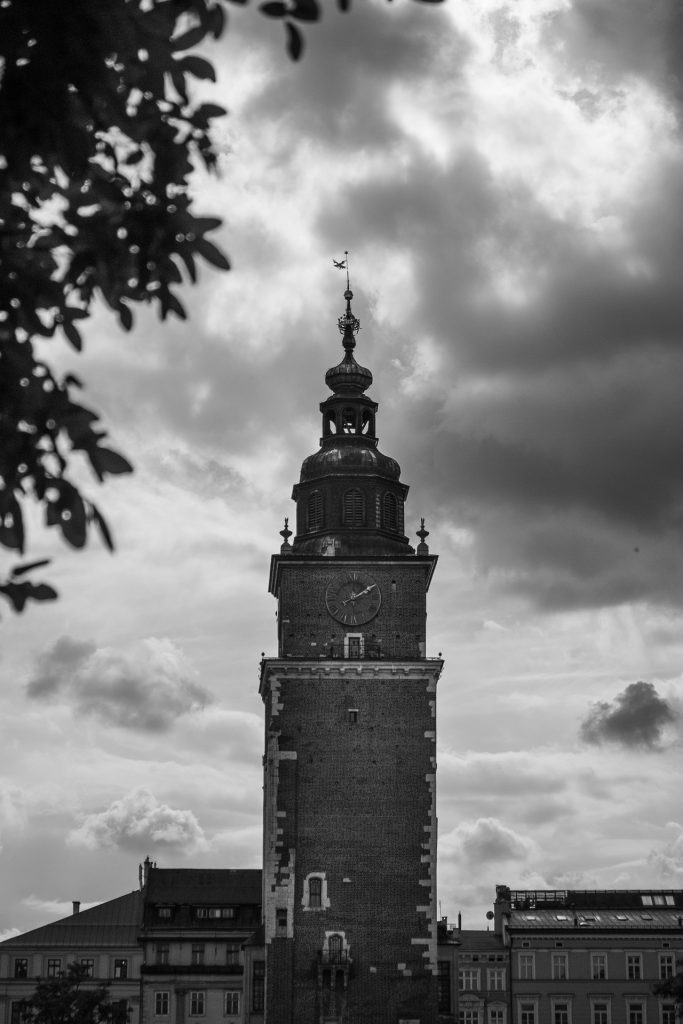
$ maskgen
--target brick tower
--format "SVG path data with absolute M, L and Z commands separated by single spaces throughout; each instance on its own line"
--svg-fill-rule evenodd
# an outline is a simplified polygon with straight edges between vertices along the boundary
M 297 510 L 295 539 L 285 525 L 280 553 L 272 557 L 269 589 L 278 600 L 278 657 L 263 660 L 260 691 L 265 707 L 263 899 L 266 953 L 265 1022 L 271 1024 L 436 1024 L 436 854 L 435 771 L 436 686 L 443 662 L 425 655 L 426 595 L 436 562 L 426 546 L 424 526 L 415 551 L 404 534 L 404 504 L 408 490 L 396 461 L 379 452 L 375 427 L 376 403 L 365 394 L 373 375 L 353 358 L 359 322 L 353 314 L 347 280 L 346 311 L 338 320 L 344 348 L 343 360 L 324 377 L 333 394 L 321 403 L 322 433 L 319 451 L 305 459 L 293 495 Z

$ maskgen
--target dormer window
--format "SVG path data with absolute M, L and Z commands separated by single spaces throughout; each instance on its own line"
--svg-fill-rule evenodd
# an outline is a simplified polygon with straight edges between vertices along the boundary
M 361 527 L 365 525 L 365 501 L 364 496 L 360 489 L 356 488 L 351 488 L 343 495 L 343 504 L 342 517 L 344 526 L 350 526 Z

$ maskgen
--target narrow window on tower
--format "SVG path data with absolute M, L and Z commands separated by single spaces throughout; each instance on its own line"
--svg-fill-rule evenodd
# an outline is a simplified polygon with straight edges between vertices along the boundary
M 305 911 L 324 911 L 330 907 L 330 902 L 327 895 L 327 881 L 324 873 L 320 872 L 305 876 L 303 883 L 303 890 L 301 904 Z
M 384 528 L 394 531 L 398 529 L 398 521 L 397 500 L 395 495 L 390 492 L 385 492 L 383 502 L 383 524 Z
M 323 525 L 323 506 L 322 495 L 319 490 L 314 490 L 308 495 L 307 510 L 307 529 L 309 532 L 321 529 Z
M 365 502 L 363 493 L 357 488 L 352 488 L 345 492 L 343 498 L 342 518 L 344 526 L 351 526 L 360 527 L 365 525 Z
M 286 908 L 276 909 L 276 930 L 278 935 L 287 935 L 287 930 L 288 916 Z
M 370 410 L 364 410 L 362 416 L 362 433 L 374 436 L 374 418 Z
M 358 722 L 358 709 L 348 709 L 348 717 L 349 723 L 354 724 Z
M 334 410 L 328 410 L 325 416 L 324 423 L 324 435 L 327 436 L 335 434 L 337 433 L 336 416 Z
M 318 877 L 313 877 L 309 879 L 309 906 L 314 909 L 319 909 L 322 905 L 322 879 Z

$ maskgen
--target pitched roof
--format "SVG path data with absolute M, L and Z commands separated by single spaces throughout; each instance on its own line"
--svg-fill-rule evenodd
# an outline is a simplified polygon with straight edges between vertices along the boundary
M 142 918 L 142 892 L 134 891 L 57 921 L 10 938 L 0 943 L 0 948 L 24 946 L 81 947 L 92 945 L 121 947 L 136 946 Z
M 148 903 L 191 904 L 195 905 L 224 904 L 238 905 L 242 904 L 261 905 L 261 883 L 262 873 L 260 869 L 167 869 L 151 867 L 148 875 L 145 898 Z

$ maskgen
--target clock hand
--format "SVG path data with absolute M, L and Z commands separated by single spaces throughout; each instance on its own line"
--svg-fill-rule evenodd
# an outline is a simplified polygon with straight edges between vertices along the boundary
M 347 603 L 354 602 L 360 597 L 368 593 L 378 585 L 376 584 L 372 584 L 367 587 L 363 590 L 357 593 L 351 595 L 349 598 L 342 602 L 343 605 L 346 605 Z

